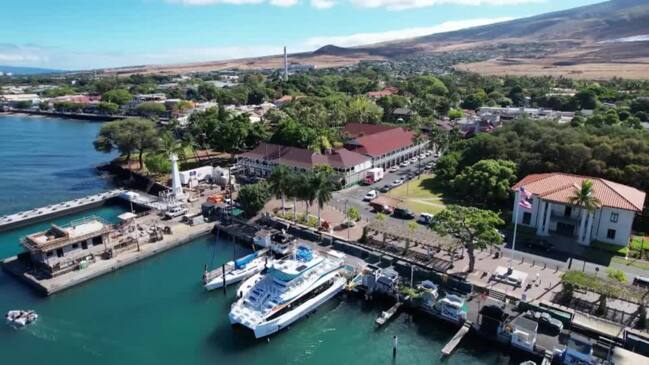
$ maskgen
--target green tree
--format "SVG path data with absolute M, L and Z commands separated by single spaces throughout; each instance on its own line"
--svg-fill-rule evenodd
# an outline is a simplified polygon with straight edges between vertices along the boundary
M 315 191 L 316 200 L 318 205 L 318 225 L 321 221 L 321 210 L 325 204 L 332 199 L 332 194 L 335 190 L 335 186 L 333 182 L 333 170 L 329 165 L 324 165 L 323 168 L 315 169 L 314 174 L 315 174 L 312 187 Z
M 270 184 L 269 188 L 272 194 L 277 197 L 281 199 L 282 209 L 282 214 L 285 209 L 285 199 L 287 196 L 290 189 L 291 176 L 295 173 L 285 165 L 279 165 L 274 167 L 268 179 L 269 184 Z
M 136 111 L 141 115 L 150 117 L 154 116 L 158 117 L 166 112 L 166 108 L 164 104 L 156 102 L 144 102 L 136 105 Z
M 131 101 L 133 97 L 128 90 L 122 89 L 114 89 L 104 93 L 102 96 L 102 101 L 107 102 L 113 103 L 121 106 Z
M 581 208 L 581 218 L 580 227 L 584 227 L 585 231 L 586 220 L 587 214 L 593 214 L 601 204 L 598 198 L 594 196 L 593 184 L 592 180 L 584 179 L 580 186 L 575 186 L 574 188 L 573 195 L 568 198 L 569 202 L 573 205 Z
M 116 103 L 101 101 L 97 106 L 98 111 L 103 114 L 116 114 L 119 109 L 119 105 L 115 104 Z
M 453 120 L 454 119 L 459 119 L 463 117 L 464 115 L 464 113 L 462 109 L 457 109 L 451 108 L 448 113 L 448 117 Z
M 441 158 L 439 158 L 434 168 L 436 178 L 442 185 L 451 186 L 453 180 L 457 174 L 460 163 L 459 158 L 460 156 L 458 152 L 445 153 Z
M 247 217 L 254 217 L 265 205 L 269 201 L 271 194 L 267 183 L 262 181 L 254 184 L 245 185 L 239 190 L 238 201 Z
M 485 203 L 501 203 L 509 198 L 510 194 L 510 187 L 517 181 L 516 172 L 516 166 L 514 162 L 503 160 L 481 160 L 473 165 L 465 168 L 453 181 L 453 185 L 456 190 L 461 193 L 469 200 Z
M 175 138 L 173 134 L 168 131 L 160 133 L 160 142 L 158 146 L 158 151 L 162 153 L 165 157 L 167 159 L 173 154 L 177 155 L 180 159 L 185 159 L 185 144 L 180 140 Z
M 435 77 L 430 75 L 422 75 L 411 78 L 406 82 L 405 89 L 408 92 L 418 97 L 422 97 L 428 94 L 440 95 L 444 95 L 448 94 L 448 90 L 446 86 L 442 81 Z
M 161 154 L 150 154 L 146 156 L 145 161 L 148 170 L 156 174 L 167 174 L 171 172 L 172 165 L 167 155 Z
M 465 97 L 461 104 L 462 108 L 466 109 L 477 110 L 483 105 L 484 101 L 484 100 L 481 94 L 475 93 L 476 94 L 471 94 Z
M 349 101 L 347 112 L 347 122 L 370 123 L 376 123 L 380 121 L 382 117 L 382 111 L 380 107 L 376 105 L 373 101 L 366 97 L 355 97 Z
M 360 220 L 361 216 L 360 215 L 360 211 L 355 207 L 351 207 L 347 209 L 346 215 L 347 219 L 351 222 L 355 222 L 359 220 Z
M 505 222 L 494 212 L 473 207 L 466 207 L 455 205 L 450 205 L 436 215 L 431 227 L 435 231 L 443 236 L 450 235 L 459 238 L 461 242 L 465 245 L 469 259 L 469 263 L 468 272 L 473 272 L 475 267 L 475 249 L 483 249 L 492 245 L 500 245 L 503 241 L 502 237 L 496 229 Z

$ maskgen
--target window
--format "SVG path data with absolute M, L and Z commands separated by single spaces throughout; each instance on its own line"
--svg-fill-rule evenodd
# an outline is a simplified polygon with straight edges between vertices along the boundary
M 619 213 L 612 212 L 610 216 L 610 222 L 615 223 L 617 223 L 619 218 Z
M 522 223 L 528 225 L 530 224 L 531 220 L 531 213 L 529 212 L 524 212 L 523 215 Z
M 82 249 L 85 250 L 89 247 L 88 246 L 87 241 L 83 241 L 81 244 Z
M 570 206 L 565 206 L 564 215 L 566 217 L 570 217 L 572 212 L 572 207 Z
M 95 246 L 102 244 L 103 241 L 101 236 L 97 236 L 92 239 L 92 243 L 94 247 Z
M 608 229 L 607 234 L 607 238 L 612 240 L 615 239 L 616 231 L 617 230 L 612 229 Z
M 59 257 L 59 258 L 64 256 L 63 250 L 64 249 L 60 248 L 56 250 L 57 257 Z
M 53 251 L 49 251 L 46 253 L 47 257 L 52 257 L 54 253 Z
M 72 249 L 77 249 L 79 247 L 78 244 L 79 243 L 75 243 L 73 244 L 72 245 Z

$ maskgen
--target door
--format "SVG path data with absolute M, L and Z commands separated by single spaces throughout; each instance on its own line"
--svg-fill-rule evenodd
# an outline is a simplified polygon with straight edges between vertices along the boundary
M 574 225 L 562 222 L 557 222 L 557 226 L 556 233 L 561 235 L 573 237 L 574 235 L 574 231 L 575 227 Z

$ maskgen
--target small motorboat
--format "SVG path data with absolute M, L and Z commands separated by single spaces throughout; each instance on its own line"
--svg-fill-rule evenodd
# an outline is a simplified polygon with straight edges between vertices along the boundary
M 225 265 L 225 275 L 223 275 L 222 269 L 217 269 L 210 273 L 206 273 L 204 280 L 204 286 L 207 291 L 222 288 L 224 283 L 226 286 L 237 283 L 245 279 L 262 271 L 272 260 L 270 260 L 265 256 L 266 252 L 265 250 L 262 252 L 254 253 L 230 262 Z
M 23 310 L 11 310 L 6 313 L 5 317 L 7 322 L 12 325 L 19 327 L 23 327 L 34 322 L 38 318 L 38 314 L 37 314 L 32 310 L 25 311 Z

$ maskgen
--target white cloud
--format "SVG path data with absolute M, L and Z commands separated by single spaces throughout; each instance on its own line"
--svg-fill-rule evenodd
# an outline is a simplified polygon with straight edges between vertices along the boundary
M 506 21 L 513 19 L 509 17 L 500 17 L 498 18 L 483 18 L 454 21 L 449 21 L 430 27 L 419 27 L 407 28 L 383 32 L 367 33 L 358 33 L 349 35 L 335 36 L 327 36 L 313 37 L 306 40 L 305 45 L 311 48 L 317 48 L 329 44 L 344 47 L 348 47 L 410 38 L 432 34 L 445 32 Z
M 311 6 L 317 9 L 327 9 L 332 7 L 337 4 L 336 3 L 335 1 L 331 0 L 311 0 L 310 2 Z
M 298 0 L 270 0 L 270 4 L 275 6 L 284 7 L 290 7 L 296 5 L 298 2 Z
M 545 0 L 349 0 L 355 5 L 360 7 L 373 8 L 385 7 L 389 10 L 401 10 L 434 6 L 447 4 L 456 5 L 468 5 L 472 6 L 487 5 L 497 6 L 508 5 L 515 5 L 529 3 L 537 3 L 547 1 Z

